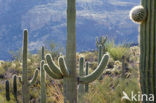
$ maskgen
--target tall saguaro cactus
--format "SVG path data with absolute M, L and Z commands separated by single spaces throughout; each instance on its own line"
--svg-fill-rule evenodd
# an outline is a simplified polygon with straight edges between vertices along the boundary
M 46 103 L 46 77 L 45 70 L 43 68 L 45 58 L 44 57 L 44 47 L 42 47 L 42 60 L 40 66 L 40 77 L 41 87 L 41 91 L 40 93 L 41 97 L 41 101 L 40 99 L 41 103 Z
M 52 58 L 50 54 L 47 54 L 46 56 L 46 60 L 48 64 L 44 64 L 44 68 L 48 75 L 53 78 L 56 79 L 63 79 L 64 97 L 64 102 L 67 103 L 77 103 L 77 85 L 78 83 L 85 84 L 89 83 L 95 80 L 100 76 L 107 64 L 109 58 L 108 54 L 106 54 L 102 57 L 101 61 L 96 69 L 91 74 L 84 76 L 79 76 L 78 78 L 76 71 L 76 11 L 75 2 L 77 0 L 67 0 L 67 37 L 66 54 L 66 59 L 65 61 L 63 56 L 59 57 L 58 62 L 59 66 L 56 65 Z
M 153 94 L 156 96 L 156 0 L 141 0 L 141 5 L 133 8 L 130 13 L 130 16 L 133 21 L 136 22 L 140 23 L 140 49 L 141 53 L 140 58 L 140 82 L 143 95 L 144 94 L 148 94 L 146 95 Z M 148 103 L 144 97 L 144 102 Z M 155 100 L 156 102 L 156 97 Z
M 23 62 L 22 60 L 23 63 L 22 78 L 20 76 L 19 79 L 22 84 L 22 97 L 23 103 L 29 103 L 29 86 L 33 85 L 35 82 L 37 78 L 38 74 L 38 70 L 36 68 L 35 73 L 32 79 L 33 80 L 28 81 L 28 75 L 27 62 L 27 58 L 28 44 L 28 31 L 26 30 L 24 30 L 23 46 Z

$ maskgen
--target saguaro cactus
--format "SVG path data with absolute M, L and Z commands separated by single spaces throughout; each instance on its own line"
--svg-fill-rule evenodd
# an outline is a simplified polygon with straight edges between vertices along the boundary
M 96 37 L 96 47 L 98 48 L 98 50 L 101 50 L 97 52 L 101 53 L 101 55 L 102 55 L 106 53 L 106 47 L 105 47 L 105 44 L 107 40 L 107 37 L 101 36 L 100 39 L 98 40 L 98 37 Z M 100 47 L 100 46 L 102 46 Z M 101 49 L 100 49 L 101 48 Z
M 40 99 L 41 103 L 46 103 L 46 77 L 45 70 L 43 68 L 45 58 L 44 57 L 44 47 L 42 47 L 42 60 L 40 66 L 40 75 L 41 89 L 40 93 L 41 97 L 41 101 Z
M 79 63 L 79 74 L 80 76 L 84 76 L 84 59 L 85 58 L 81 57 Z M 84 94 L 85 90 L 84 89 L 84 84 L 79 84 L 79 97 Z
M 9 101 L 10 101 L 10 93 L 9 82 L 10 81 L 6 80 L 6 85 L 5 83 L 6 89 L 6 100 Z
M 33 85 L 35 82 L 37 78 L 38 74 L 38 69 L 35 70 L 35 73 L 32 79 L 33 80 L 28 81 L 28 77 L 27 74 L 28 76 L 27 63 L 27 55 L 28 41 L 28 31 L 26 30 L 24 30 L 24 34 L 23 45 L 23 59 L 22 57 L 23 61 L 22 60 L 23 64 L 22 67 L 23 65 L 22 76 L 23 77 L 19 77 L 19 80 L 22 84 L 22 97 L 23 103 L 29 103 L 29 86 Z
M 104 69 L 107 64 L 109 57 L 107 54 L 102 57 L 101 61 L 98 66 L 93 73 L 90 74 L 86 76 L 78 77 L 76 71 L 76 31 L 76 24 L 75 26 L 76 20 L 76 11 L 75 2 L 77 0 L 67 0 L 67 37 L 66 54 L 66 62 L 63 57 L 59 57 L 58 61 L 59 63 L 59 67 L 55 64 L 50 54 L 46 55 L 46 59 L 48 64 L 46 64 L 45 63 L 44 68 L 48 75 L 52 77 L 52 78 L 59 79 L 63 79 L 64 95 L 64 102 L 67 103 L 77 103 L 77 85 L 78 83 L 85 84 L 89 83 L 95 80 L 100 76 Z
M 153 94 L 156 96 L 156 0 L 141 0 L 141 5 L 133 8 L 130 13 L 130 18 L 135 22 L 141 23 L 140 24 L 140 49 L 141 53 L 140 58 L 140 82 L 143 95 L 144 94 L 148 94 L 146 95 Z M 145 102 L 147 103 L 146 98 L 143 98 L 143 102 L 145 103 Z M 156 102 L 156 97 L 155 100 Z
M 89 88 L 89 84 L 85 84 L 85 92 L 88 92 Z M 90 63 L 86 62 L 86 75 L 88 75 L 88 64 Z
M 17 95 L 17 76 L 15 74 L 13 77 L 13 94 L 16 101 L 18 102 Z

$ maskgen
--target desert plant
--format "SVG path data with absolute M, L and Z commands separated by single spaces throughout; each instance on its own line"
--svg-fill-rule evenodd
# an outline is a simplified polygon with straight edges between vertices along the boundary
M 13 93 L 14 97 L 17 102 L 18 103 L 17 94 L 17 76 L 15 75 L 13 75 Z
M 84 59 L 85 58 L 81 57 L 79 63 L 79 74 L 80 76 L 84 76 Z M 84 84 L 79 84 L 79 97 L 83 95 L 85 91 Z
M 141 0 L 141 5 L 133 8 L 130 13 L 130 18 L 135 22 L 140 23 L 140 59 L 140 81 L 142 92 L 143 94 L 147 94 L 148 95 L 152 94 L 156 95 L 156 68 L 156 50 L 155 46 L 156 42 L 156 15 L 155 11 L 156 7 L 156 1 L 154 0 Z M 144 98 L 143 101 L 143 103 L 147 103 L 146 98 Z M 153 98 L 153 102 L 156 101 L 156 97 L 154 101 L 154 96 Z
M 5 84 L 6 88 L 6 100 L 9 101 L 10 101 L 10 88 L 9 81 L 7 79 Z
M 89 90 L 89 84 L 85 84 L 85 92 L 88 92 Z M 86 75 L 88 75 L 88 62 L 86 62 Z
M 28 80 L 28 76 L 27 61 L 27 56 L 28 42 L 28 31 L 26 30 L 24 30 L 23 46 L 23 55 L 22 53 L 23 58 L 22 56 L 23 61 L 21 62 L 23 62 L 22 65 L 23 63 L 22 68 L 23 68 L 22 73 L 22 77 L 19 77 L 19 80 L 22 85 L 22 97 L 23 103 L 29 103 L 29 98 L 30 100 L 29 95 L 29 86 L 33 85 L 35 82 L 37 78 L 38 74 L 38 69 L 35 70 L 35 73 L 33 77 L 29 82 Z
M 43 68 L 45 58 L 44 57 L 44 47 L 42 47 L 42 60 L 40 66 L 40 75 L 41 89 L 40 93 L 41 97 L 41 101 L 40 99 L 41 103 L 46 103 L 46 77 L 45 70 Z
M 92 73 L 86 76 L 81 77 L 80 75 L 78 78 L 76 71 L 76 8 L 75 3 L 76 5 L 76 0 L 67 0 L 67 38 L 66 55 L 66 62 L 63 57 L 59 57 L 58 61 L 59 63 L 59 67 L 55 64 L 50 54 L 46 55 L 46 59 L 48 64 L 45 64 L 44 67 L 45 70 L 50 77 L 57 79 L 63 79 L 64 95 L 64 102 L 67 103 L 77 103 L 77 84 L 79 83 L 86 84 L 91 82 L 95 80 L 100 76 L 107 64 L 109 58 L 108 54 L 105 54 L 102 58 L 100 63 L 96 70 Z
M 101 49 L 101 51 L 99 51 L 103 54 L 102 55 L 106 53 L 106 47 L 107 35 L 106 37 L 102 36 L 101 36 L 99 41 L 97 36 L 96 39 L 96 47 L 99 48 L 100 44 L 102 46 Z M 100 49 L 98 49 L 98 50 L 99 50 Z

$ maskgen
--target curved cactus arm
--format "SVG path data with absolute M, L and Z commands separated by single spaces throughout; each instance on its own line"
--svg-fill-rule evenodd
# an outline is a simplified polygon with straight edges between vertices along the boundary
M 81 78 L 81 75 L 78 79 L 78 82 L 84 84 L 85 84 L 89 83 L 97 79 L 102 73 L 106 66 L 109 59 L 109 55 L 107 54 L 106 54 L 102 57 L 101 61 L 96 69 L 90 74 L 86 76 L 82 76 Z
M 22 84 L 23 80 L 22 82 L 22 77 L 20 76 L 18 76 L 18 79 L 21 84 Z
M 66 65 L 65 61 L 63 56 L 61 56 L 61 58 L 60 56 L 58 60 L 61 71 L 63 74 L 63 76 L 67 76 L 65 77 L 69 76 L 69 72 Z
M 55 64 L 50 54 L 47 54 L 46 57 L 47 62 L 50 68 L 54 73 L 58 75 L 62 75 L 62 74 L 59 67 Z
M 49 76 L 55 79 L 62 79 L 64 77 L 62 75 L 58 75 L 54 73 L 54 72 L 50 70 L 47 64 L 44 64 L 44 69 Z
M 36 82 L 38 74 L 38 69 L 36 69 L 33 77 L 32 80 L 29 81 L 29 85 L 32 85 Z

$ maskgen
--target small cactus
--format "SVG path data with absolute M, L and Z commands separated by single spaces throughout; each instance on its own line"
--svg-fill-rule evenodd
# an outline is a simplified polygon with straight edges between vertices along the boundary
M 6 100 L 9 101 L 10 101 L 10 92 L 9 81 L 7 79 L 5 84 L 6 90 Z
M 13 94 L 16 101 L 18 102 L 17 95 L 17 76 L 15 74 L 13 77 Z

